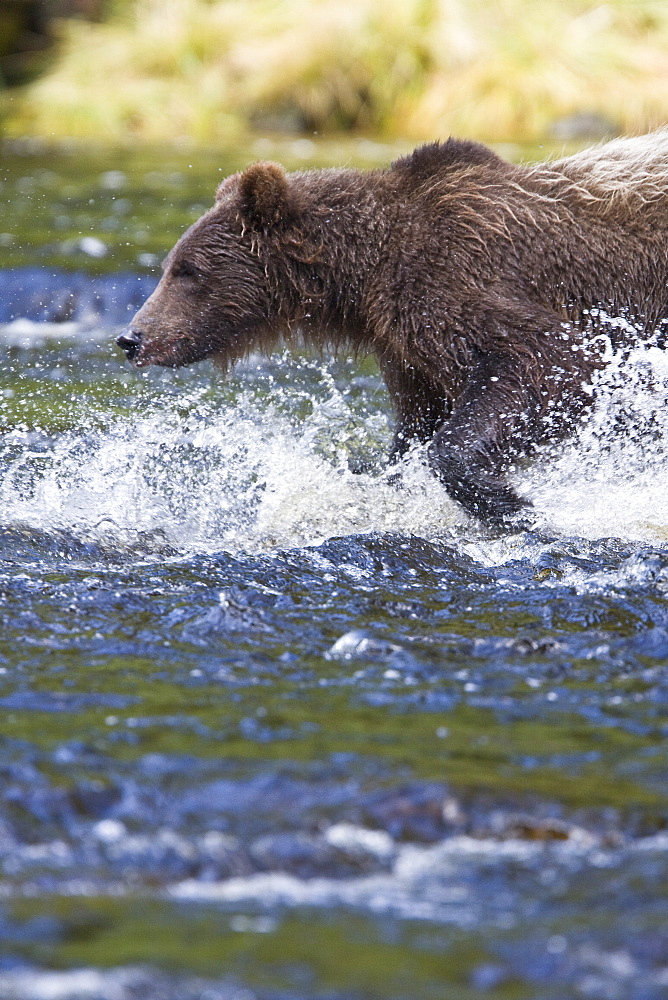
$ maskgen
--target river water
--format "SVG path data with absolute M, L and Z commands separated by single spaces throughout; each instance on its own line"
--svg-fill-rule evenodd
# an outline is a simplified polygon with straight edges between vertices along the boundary
M 467 518 L 430 477 L 419 449 L 406 460 L 400 487 L 388 480 L 382 461 L 392 433 L 387 397 L 373 363 L 294 356 L 252 358 L 225 380 L 206 363 L 178 372 L 131 370 L 112 339 L 156 281 L 156 263 L 186 225 L 205 208 L 222 173 L 273 150 L 267 145 L 224 157 L 165 152 L 116 154 L 14 147 L 4 151 L 0 178 L 7 207 L 0 236 L 0 428 L 2 518 L 0 525 L 0 997 L 21 1000 L 461 1000 L 485 999 L 656 1000 L 668 996 L 668 492 L 666 363 L 658 350 L 637 356 L 622 383 L 613 358 L 598 408 L 574 441 L 519 472 L 517 485 L 536 505 L 533 529 L 515 534 L 489 533 Z M 344 162 L 343 152 L 299 141 L 275 152 L 285 162 Z M 345 162 L 375 163 L 392 153 L 366 143 L 347 150 Z

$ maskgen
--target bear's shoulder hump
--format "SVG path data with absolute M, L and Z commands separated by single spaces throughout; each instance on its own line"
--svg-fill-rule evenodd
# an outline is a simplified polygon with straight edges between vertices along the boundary
M 450 138 L 445 142 L 434 142 L 417 147 L 413 152 L 396 160 L 391 168 L 394 173 L 404 175 L 415 183 L 421 183 L 452 171 L 473 167 L 485 166 L 502 170 L 507 164 L 487 146 L 473 141 Z

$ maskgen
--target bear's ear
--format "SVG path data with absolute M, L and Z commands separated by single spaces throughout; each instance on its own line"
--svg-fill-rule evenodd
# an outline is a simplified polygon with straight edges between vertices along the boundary
M 253 229 L 265 230 L 271 227 L 288 224 L 295 217 L 295 206 L 288 178 L 284 170 L 280 165 L 269 162 L 259 162 L 248 167 L 239 177 L 239 192 L 241 203 L 241 215 L 244 222 Z

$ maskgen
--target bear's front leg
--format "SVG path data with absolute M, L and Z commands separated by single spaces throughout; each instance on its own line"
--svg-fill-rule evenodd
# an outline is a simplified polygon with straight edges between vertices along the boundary
M 437 382 L 431 381 L 411 367 L 404 366 L 401 361 L 385 356 L 380 358 L 381 370 L 395 409 L 396 421 L 393 439 L 388 458 L 388 465 L 394 465 L 404 456 L 415 443 L 425 444 L 432 439 L 437 429 L 449 412 L 450 408 L 447 397 Z
M 531 506 L 530 502 L 523 499 L 505 482 L 504 475 L 514 456 L 523 453 L 535 439 L 540 407 L 537 396 L 516 367 L 491 360 L 481 364 L 473 374 L 455 405 L 450 416 L 435 435 L 428 449 L 429 462 L 450 495 L 462 505 L 467 512 L 489 524 L 501 526 L 511 525 L 521 511 Z

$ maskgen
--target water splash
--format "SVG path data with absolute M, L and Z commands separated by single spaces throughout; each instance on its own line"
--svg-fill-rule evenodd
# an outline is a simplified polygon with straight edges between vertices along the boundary
M 131 424 L 125 418 L 112 420 L 96 431 L 68 431 L 53 439 L 19 431 L 4 437 L 5 470 L 0 487 L 5 523 L 22 523 L 45 530 L 67 530 L 130 545 L 133 537 L 152 535 L 181 552 L 256 551 L 318 543 L 334 535 L 388 530 L 432 536 L 465 518 L 427 471 L 422 454 L 416 452 L 405 465 L 401 488 L 391 483 L 381 461 L 389 436 L 387 416 L 375 406 L 361 413 L 345 391 L 338 389 L 327 366 L 290 362 L 299 376 L 309 375 L 312 387 L 279 383 L 270 372 L 262 391 L 242 389 L 228 405 L 211 400 L 204 389 L 155 398 Z M 368 471 L 354 471 L 361 463 Z
M 523 474 L 521 489 L 530 496 L 543 525 L 553 532 L 592 539 L 613 536 L 632 541 L 664 541 L 668 536 L 668 420 L 668 358 L 657 346 L 633 351 L 630 356 L 609 352 L 606 366 L 595 380 L 596 402 L 586 421 L 572 440 L 537 462 Z
M 403 461 L 399 487 L 383 466 L 391 434 L 386 395 L 377 376 L 360 375 L 352 364 L 334 374 L 335 365 L 283 357 L 259 364 L 254 360 L 219 391 L 205 382 L 156 389 L 163 374 L 138 384 L 146 391 L 132 402 L 131 418 L 97 404 L 96 425 L 49 434 L 14 426 L 1 441 L 4 470 L 0 484 L 5 524 L 20 524 L 47 531 L 64 530 L 122 547 L 168 547 L 182 554 L 222 550 L 255 552 L 318 543 L 333 536 L 372 531 L 394 531 L 428 538 L 478 539 L 488 554 L 483 561 L 504 559 L 522 540 L 493 540 L 449 498 L 427 469 L 424 449 L 417 448 Z M 662 350 L 652 347 L 625 359 L 611 353 L 596 386 L 597 403 L 573 440 L 540 456 L 515 476 L 518 490 L 533 502 L 536 526 L 552 535 L 575 535 L 588 539 L 614 536 L 631 541 L 663 541 L 668 535 L 668 408 L 668 363 Z

